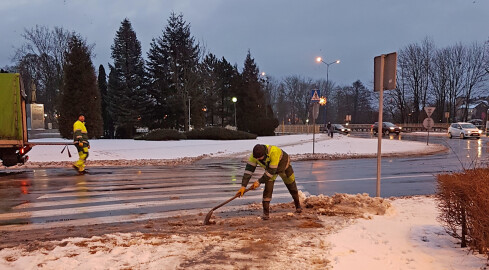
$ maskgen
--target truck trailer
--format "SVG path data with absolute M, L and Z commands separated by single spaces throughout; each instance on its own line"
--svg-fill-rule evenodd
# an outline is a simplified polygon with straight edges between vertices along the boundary
M 28 142 L 25 104 L 26 102 L 26 97 L 21 78 L 19 73 L 0 73 L 0 158 L 4 166 L 13 166 L 19 164 L 23 164 L 27 161 L 28 157 L 26 154 L 30 151 L 32 146 Z

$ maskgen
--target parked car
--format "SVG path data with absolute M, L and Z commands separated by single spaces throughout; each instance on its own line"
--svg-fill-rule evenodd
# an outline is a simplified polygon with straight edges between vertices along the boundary
M 397 135 L 402 131 L 402 127 L 400 127 L 390 122 L 383 122 L 382 128 L 382 132 L 383 134 L 388 135 L 391 133 L 396 133 Z M 378 131 L 378 122 L 375 122 L 372 126 L 372 131 L 374 135 L 376 135 Z
M 480 138 L 481 136 L 482 131 L 477 128 L 476 126 L 471 123 L 463 122 L 458 122 L 456 123 L 452 123 L 448 129 L 448 134 L 449 138 L 458 137 L 462 139 L 469 138 Z
M 350 128 L 347 128 L 340 124 L 332 124 L 334 128 L 333 132 L 344 134 L 348 134 L 352 131 L 351 130 Z

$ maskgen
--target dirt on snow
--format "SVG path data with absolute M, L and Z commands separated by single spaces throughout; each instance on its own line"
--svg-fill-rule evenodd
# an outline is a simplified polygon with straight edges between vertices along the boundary
M 292 269 L 329 269 L 328 253 L 329 245 L 324 239 L 327 235 L 338 230 L 360 218 L 370 218 L 374 215 L 383 215 L 392 207 L 388 199 L 370 197 L 366 194 L 349 195 L 340 193 L 330 197 L 321 195 L 306 197 L 301 193 L 303 212 L 299 214 L 295 213 L 293 203 L 271 204 L 271 219 L 266 221 L 259 219 L 262 212 L 261 204 L 252 204 L 244 210 L 225 212 L 215 211 L 211 220 L 212 225 L 202 225 L 207 213 L 202 212 L 198 215 L 177 217 L 130 223 L 69 227 L 31 231 L 0 232 L 1 239 L 0 249 L 16 247 L 21 249 L 26 253 L 39 251 L 47 253 L 52 250 L 66 248 L 66 256 L 76 257 L 84 253 L 110 252 L 115 250 L 126 249 L 136 245 L 154 246 L 156 257 L 150 259 L 173 269 L 283 269 L 284 265 L 293 265 Z M 141 267 L 151 269 L 151 261 L 146 264 L 140 258 L 135 266 L 128 262 L 123 266 L 129 269 Z M 14 261 L 18 259 L 13 254 L 7 261 Z M 68 248 L 75 247 L 76 252 Z

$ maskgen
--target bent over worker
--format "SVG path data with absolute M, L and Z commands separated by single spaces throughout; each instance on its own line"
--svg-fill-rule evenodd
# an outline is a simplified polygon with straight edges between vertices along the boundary
M 76 146 L 79 156 L 79 160 L 72 165 L 77 170 L 79 174 L 86 174 L 85 167 L 85 162 L 88 156 L 88 150 L 90 147 L 88 140 L 88 135 L 87 130 L 85 126 L 85 118 L 84 114 L 79 114 L 78 119 L 73 126 L 73 133 L 74 145 Z
M 269 220 L 270 204 L 272 197 L 274 182 L 279 174 L 293 198 L 296 209 L 296 213 L 301 213 L 302 209 L 300 203 L 299 196 L 293 169 L 290 163 L 290 159 L 288 154 L 277 146 L 258 144 L 254 146 L 253 151 L 248 160 L 242 180 L 242 185 L 237 194 L 238 196 L 242 197 L 255 169 L 258 164 L 265 169 L 265 173 L 256 181 L 252 184 L 253 189 L 259 187 L 261 183 L 265 184 L 262 203 L 263 207 L 263 214 L 262 219 Z

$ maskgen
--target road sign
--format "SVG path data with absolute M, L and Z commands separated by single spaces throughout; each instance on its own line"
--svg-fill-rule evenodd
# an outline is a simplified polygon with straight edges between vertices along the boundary
M 397 59 L 397 53 L 393 52 L 385 55 L 378 56 L 374 58 L 374 91 L 380 91 L 381 85 L 381 79 L 382 83 L 383 90 L 392 90 L 396 88 L 396 81 Z
M 428 117 L 431 117 L 432 114 L 436 108 L 437 107 L 425 107 L 424 109 L 427 114 Z
M 315 102 L 319 102 L 320 100 L 320 91 L 319 89 L 315 89 L 311 91 L 311 101 Z
M 431 118 L 425 118 L 423 122 L 423 126 L 427 129 L 429 130 L 433 128 L 434 126 L 434 120 Z

